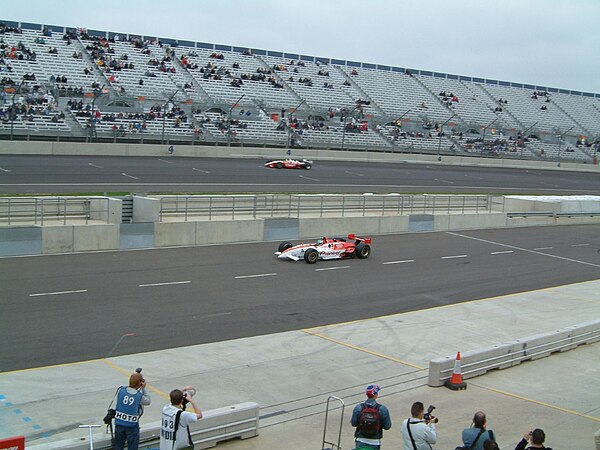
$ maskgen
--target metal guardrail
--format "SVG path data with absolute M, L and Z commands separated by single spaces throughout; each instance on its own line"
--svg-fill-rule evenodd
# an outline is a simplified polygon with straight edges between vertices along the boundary
M 556 218 L 565 217 L 593 217 L 600 216 L 600 212 L 570 212 L 536 211 L 530 212 L 507 212 L 507 217 L 552 217 Z
M 83 223 L 87 224 L 92 220 L 98 220 L 109 223 L 109 198 L 91 197 L 10 197 L 8 198 L 0 198 L 0 226 L 23 225 L 42 225 L 52 223 L 65 225 L 69 223 Z
M 281 194 L 279 195 L 233 195 L 211 196 L 168 196 L 160 197 L 160 209 L 159 218 L 161 222 L 168 218 L 179 218 L 185 221 L 202 219 L 207 220 L 249 218 L 253 219 L 262 218 L 344 217 L 385 216 L 419 213 L 439 213 L 490 212 L 492 207 L 491 195 L 402 195 L 398 194 L 380 195 L 363 194 L 324 195 Z

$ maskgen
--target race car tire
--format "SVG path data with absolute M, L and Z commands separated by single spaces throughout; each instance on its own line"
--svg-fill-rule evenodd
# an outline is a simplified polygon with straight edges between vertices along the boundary
M 312 166 L 310 165 L 312 164 L 307 163 L 304 165 L 304 169 L 306 170 L 310 170 Z
M 279 162 L 276 164 L 276 168 L 280 169 L 283 168 L 283 163 Z
M 365 259 L 369 257 L 371 252 L 371 249 L 369 245 L 364 243 L 365 242 L 361 242 L 356 245 L 355 253 L 358 258 Z
M 316 249 L 310 248 L 304 253 L 304 258 L 305 262 L 309 264 L 313 264 L 316 263 L 319 257 L 318 251 Z
M 287 242 L 281 242 L 278 247 L 278 252 L 283 252 L 293 246 L 292 243 L 285 241 Z

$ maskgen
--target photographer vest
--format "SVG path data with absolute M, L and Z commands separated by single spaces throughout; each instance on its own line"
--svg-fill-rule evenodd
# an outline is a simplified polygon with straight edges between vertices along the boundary
M 142 410 L 141 402 L 143 395 L 142 391 L 137 391 L 133 394 L 129 393 L 127 387 L 124 386 L 119 389 L 117 396 L 117 401 L 115 405 L 115 425 L 117 426 L 130 427 L 128 428 L 138 426 L 139 418 L 141 414 Z

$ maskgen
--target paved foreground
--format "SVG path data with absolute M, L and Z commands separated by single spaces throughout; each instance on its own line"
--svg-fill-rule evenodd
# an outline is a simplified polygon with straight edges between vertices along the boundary
M 229 450 L 266 449 L 308 450 L 321 448 L 325 405 L 328 395 L 340 396 L 346 403 L 343 420 L 342 449 L 353 449 L 352 430 L 348 423 L 353 405 L 364 398 L 364 386 L 373 382 L 381 385 L 380 401 L 389 407 L 394 424 L 384 438 L 384 449 L 401 449 L 400 422 L 408 416 L 411 403 L 417 400 L 437 406 L 436 415 L 440 418 L 437 449 L 453 449 L 460 444 L 460 434 L 476 410 L 484 410 L 502 449 L 513 449 L 523 432 L 537 426 L 546 430 L 548 444 L 556 449 L 583 450 L 594 448 L 594 432 L 600 428 L 600 344 L 594 344 L 468 380 L 468 390 L 455 392 L 426 386 L 429 359 L 497 344 L 600 318 L 600 284 L 599 280 L 342 324 L 264 336 L 28 370 L 0 373 L 0 438 L 21 434 L 27 435 L 28 448 L 43 449 L 60 448 L 62 440 L 78 440 L 88 435 L 78 424 L 100 423 L 116 387 L 137 367 L 141 367 L 150 385 L 153 401 L 141 421 L 142 425 L 160 420 L 160 411 L 171 388 L 192 384 L 198 388 L 197 403 L 206 410 L 245 401 L 255 401 L 261 405 L 261 429 L 258 438 L 220 443 L 218 448 Z M 341 409 L 336 409 L 329 416 L 328 439 L 336 441 Z

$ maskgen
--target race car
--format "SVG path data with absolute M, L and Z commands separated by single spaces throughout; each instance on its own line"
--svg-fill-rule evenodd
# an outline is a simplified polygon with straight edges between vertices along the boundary
M 314 264 L 320 259 L 325 260 L 351 258 L 355 257 L 365 259 L 369 257 L 371 253 L 371 237 L 360 237 L 353 234 L 348 234 L 347 238 L 336 237 L 330 238 L 326 236 L 314 243 L 310 243 L 294 245 L 289 242 L 283 242 L 279 244 L 278 251 L 274 253 L 280 259 L 298 261 L 302 259 L 309 264 Z
M 266 167 L 279 169 L 283 168 L 290 169 L 303 169 L 310 170 L 312 166 L 312 161 L 306 159 L 298 160 L 288 158 L 283 160 L 276 160 L 270 161 L 265 164 Z

